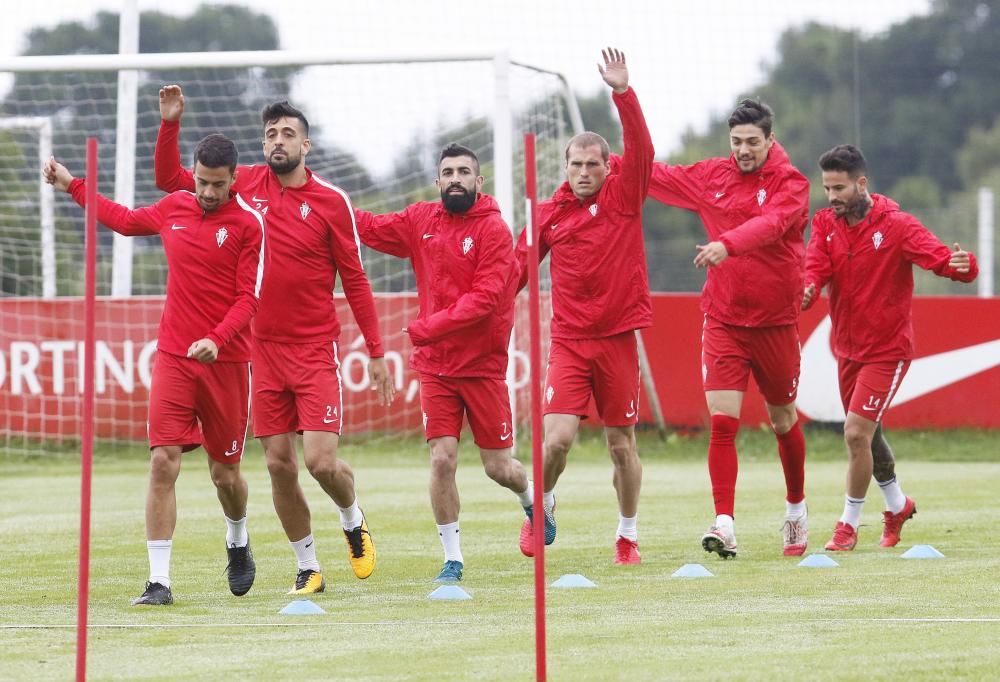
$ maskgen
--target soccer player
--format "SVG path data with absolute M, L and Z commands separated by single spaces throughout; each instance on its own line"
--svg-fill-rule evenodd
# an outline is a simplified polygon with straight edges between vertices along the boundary
M 356 497 L 353 470 L 337 453 L 342 421 L 341 387 L 337 342 L 340 329 L 332 294 L 338 271 L 347 299 L 366 341 L 371 382 L 383 404 L 390 402 L 395 389 L 386 367 L 371 287 L 363 268 L 352 206 L 347 193 L 311 171 L 304 163 L 311 145 L 307 118 L 285 100 L 265 107 L 262 113 L 265 165 L 239 166 L 235 187 L 268 219 L 269 275 L 260 294 L 260 311 L 253 323 L 253 429 L 264 445 L 275 509 L 296 556 L 298 571 L 291 593 L 308 594 L 326 589 L 312 532 L 310 510 L 298 480 L 297 433 L 302 433 L 305 466 L 338 508 L 352 568 L 357 578 L 366 579 L 375 568 L 376 549 Z M 170 85 L 160 89 L 161 126 L 156 144 L 155 167 L 157 185 L 165 191 L 192 187 L 192 174 L 180 165 L 178 146 L 179 125 L 185 102 L 180 86 Z
M 902 525 L 916 513 L 916 503 L 902 491 L 895 475 L 894 456 L 882 432 L 881 421 L 908 370 L 914 351 L 911 316 L 913 285 L 912 264 L 956 281 L 972 282 L 978 274 L 976 258 L 955 243 L 953 252 L 914 217 L 902 211 L 893 199 L 869 192 L 867 163 L 860 149 L 852 145 L 838 145 L 819 158 L 823 187 L 830 206 L 815 214 L 806 262 L 806 286 L 802 309 L 810 307 L 824 286 L 829 285 L 833 353 L 837 356 L 840 392 L 846 415 L 844 437 L 849 456 L 844 510 L 825 549 L 844 552 L 854 549 L 865 497 L 873 474 L 885 499 L 884 524 L 880 545 L 891 548 L 899 542 Z
M 797 323 L 803 287 L 804 232 L 808 217 L 809 183 L 793 165 L 772 132 L 773 112 L 766 104 L 746 98 L 729 117 L 731 155 L 727 158 L 711 158 L 685 167 L 654 163 L 649 195 L 657 201 L 698 213 L 710 242 L 698 246 L 694 264 L 708 272 L 701 300 L 704 322 L 702 340 L 702 377 L 711 424 L 708 458 L 716 520 L 702 538 L 703 549 L 729 559 L 737 554 L 734 519 L 738 458 L 735 443 L 743 400 L 751 372 L 763 395 L 776 440 L 786 485 L 786 510 L 783 528 L 783 553 L 787 556 L 803 555 L 809 539 L 804 488 L 805 443 L 795 407 L 800 364 L 800 353 Z
M 533 491 L 522 464 L 512 456 L 512 419 L 506 375 L 518 274 L 510 232 L 493 197 L 480 193 L 484 181 L 477 156 L 468 148 L 453 143 L 441 151 L 436 182 L 442 201 L 414 203 L 401 212 L 381 215 L 355 210 L 361 239 L 367 246 L 398 257 L 410 259 L 415 275 L 420 306 L 418 315 L 405 329 L 414 347 L 410 364 L 420 375 L 421 405 L 431 461 L 430 499 L 445 560 L 436 582 L 461 581 L 465 562 L 460 547 L 459 513 L 460 503 L 455 478 L 463 416 L 467 416 L 487 476 L 513 492 L 530 517 Z
M 610 171 L 608 143 L 597 133 L 586 132 L 571 138 L 565 152 L 567 180 L 538 208 L 539 222 L 535 227 L 540 259 L 551 251 L 552 306 L 551 341 L 544 399 L 544 489 L 545 544 L 552 544 L 556 535 L 554 487 L 567 462 L 567 456 L 593 394 L 604 429 L 614 470 L 613 483 L 618 497 L 619 521 L 615 543 L 615 564 L 639 564 L 637 516 L 642 470 L 634 434 L 639 402 L 639 366 L 635 330 L 652 326 L 652 317 L 640 211 L 646 195 L 654 149 L 622 52 L 609 48 L 602 52 L 604 64 L 597 66 L 605 83 L 613 89 L 613 99 L 622 121 L 624 152 L 619 173 Z M 521 287 L 527 279 L 527 233 L 523 231 L 517 246 Z M 526 556 L 533 556 L 533 532 L 529 518 L 522 527 L 520 549 Z
M 231 592 L 238 597 L 249 592 L 255 578 L 255 565 L 249 542 L 246 517 L 248 486 L 240 471 L 248 419 L 250 346 L 247 326 L 257 309 L 264 267 L 264 218 L 232 190 L 238 156 L 234 143 L 217 133 L 201 139 L 194 152 L 194 192 L 176 192 L 147 207 L 131 210 L 98 195 L 97 220 L 116 232 L 129 236 L 160 236 L 166 255 L 168 278 L 151 379 L 148 430 L 151 451 L 149 484 L 145 510 L 147 545 L 150 573 L 143 595 L 131 601 L 133 605 L 172 605 L 170 571 L 172 540 L 177 518 L 175 487 L 183 453 L 202 445 L 209 456 L 209 471 L 226 519 L 227 576 Z M 85 180 L 74 178 L 65 167 L 51 158 L 43 170 L 45 180 L 83 206 L 86 200 Z

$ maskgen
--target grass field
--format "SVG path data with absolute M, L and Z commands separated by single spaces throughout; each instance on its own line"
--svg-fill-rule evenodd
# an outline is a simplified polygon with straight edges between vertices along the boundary
M 557 490 L 559 537 L 546 554 L 548 584 L 564 573 L 584 573 L 598 589 L 547 589 L 548 667 L 550 680 L 997 679 L 1000 673 L 1000 541 L 994 533 L 1000 525 L 1000 440 L 995 432 L 890 433 L 904 490 L 918 501 L 919 514 L 906 525 L 899 548 L 878 549 L 882 503 L 877 487 L 870 489 L 857 551 L 835 556 L 840 568 L 811 570 L 780 554 L 783 485 L 772 436 L 744 428 L 737 502 L 738 559 L 726 562 L 702 552 L 698 539 L 713 518 L 702 436 L 641 440 L 645 472 L 639 524 L 642 566 L 613 567 L 612 546 L 617 519 L 609 464 L 600 439 L 588 435 L 577 445 Z M 250 531 L 258 566 L 257 582 L 245 598 L 230 596 L 225 579 L 224 525 L 201 451 L 187 456 L 178 485 L 179 518 L 172 565 L 175 606 L 148 610 L 128 607 L 147 575 L 142 512 L 146 477 L 145 453 L 98 455 L 95 464 L 88 672 L 91 679 L 196 680 L 534 680 L 533 565 L 517 551 L 516 537 L 523 514 L 512 496 L 487 480 L 472 449 L 464 448 L 459 474 L 468 602 L 428 601 L 442 558 L 426 495 L 427 459 L 420 441 L 342 448 L 357 473 L 359 494 L 378 547 L 378 569 L 366 582 L 350 573 L 335 511 L 306 480 L 320 555 L 329 588 L 312 600 L 328 612 L 320 616 L 280 616 L 295 571 L 294 558 L 274 514 L 260 450 L 251 448 L 243 467 L 250 484 Z M 79 479 L 79 463 L 70 456 L 0 458 L 0 680 L 69 680 L 74 673 Z M 845 464 L 839 435 L 809 430 L 807 476 L 812 550 L 821 550 L 841 510 Z M 913 544 L 931 544 L 947 556 L 942 560 L 901 560 L 899 555 Z M 693 581 L 670 576 L 685 563 L 702 563 L 717 577 Z

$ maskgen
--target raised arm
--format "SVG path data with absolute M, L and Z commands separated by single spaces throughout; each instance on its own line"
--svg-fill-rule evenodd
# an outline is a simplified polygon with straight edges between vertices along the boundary
M 496 313 L 504 306 L 513 306 L 513 281 L 516 274 L 516 265 L 509 231 L 505 225 L 489 234 L 489 240 L 477 247 L 480 252 L 471 288 L 445 309 L 436 312 L 426 318 L 414 320 L 408 325 L 407 332 L 415 346 L 427 345 L 476 323 Z
M 133 210 L 112 201 L 98 194 L 97 221 L 118 233 L 128 236 L 149 236 L 159 234 L 162 223 L 162 216 L 157 205 Z M 43 175 L 46 182 L 58 190 L 69 193 L 76 203 L 82 207 L 86 207 L 86 187 L 83 179 L 74 178 L 65 167 L 51 157 L 43 168 Z
M 359 235 L 362 243 L 371 248 L 384 253 L 402 258 L 407 258 L 412 254 L 411 246 L 412 222 L 409 208 L 400 212 L 384 214 L 376 214 L 355 208 L 354 213 Z
M 654 149 L 651 137 L 635 91 L 629 87 L 629 76 L 624 53 L 609 47 L 602 52 L 604 66 L 598 65 L 602 78 L 613 90 L 612 98 L 619 113 L 622 126 L 624 151 L 621 161 L 620 173 L 609 188 L 610 194 L 617 201 L 620 211 L 631 214 L 639 213 L 648 191 L 654 156 Z
M 975 280 L 979 272 L 977 260 L 973 254 L 962 249 L 958 243 L 954 243 L 952 251 L 913 216 L 908 216 L 909 222 L 903 247 L 904 256 L 911 262 L 926 270 L 932 271 L 939 276 L 962 282 L 971 282 Z
M 182 166 L 180 157 L 179 142 L 180 120 L 183 114 L 185 102 L 181 87 L 177 85 L 167 85 L 159 90 L 159 102 L 161 117 L 161 122 L 154 153 L 154 174 L 157 187 L 164 191 L 170 192 L 180 190 L 194 191 L 195 186 L 192 172 Z

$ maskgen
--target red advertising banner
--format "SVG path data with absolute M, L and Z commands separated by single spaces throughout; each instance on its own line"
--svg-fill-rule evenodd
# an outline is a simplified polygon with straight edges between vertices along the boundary
M 920 428 L 975 427 L 1000 429 L 1000 298 L 930 297 L 916 299 L 912 308 L 918 353 L 885 419 L 889 427 Z M 82 363 L 83 315 L 81 299 L 0 299 L 0 433 L 46 438 L 75 437 L 79 430 Z M 96 389 L 96 437 L 144 440 L 151 364 L 162 297 L 135 297 L 128 299 L 99 299 L 97 309 Z M 345 406 L 345 429 L 349 432 L 384 428 L 415 431 L 421 424 L 417 378 L 408 368 L 409 343 L 400 328 L 417 313 L 415 295 L 387 295 L 378 297 L 389 366 L 399 391 L 396 403 L 389 408 L 378 407 L 368 384 L 363 343 L 346 303 L 338 300 L 338 311 L 344 323 L 340 344 Z M 654 380 L 667 423 L 682 427 L 704 427 L 708 421 L 701 384 L 700 342 L 702 318 L 696 295 L 654 294 L 653 299 L 654 327 L 643 332 Z M 803 418 L 820 421 L 842 421 L 834 360 L 829 349 L 829 322 L 824 300 L 801 318 L 802 368 L 798 405 Z M 528 407 L 526 348 L 517 350 L 512 381 L 519 406 Z M 742 417 L 745 424 L 766 423 L 766 413 L 755 387 L 749 388 Z M 643 423 L 653 423 L 647 402 L 643 399 L 640 414 Z

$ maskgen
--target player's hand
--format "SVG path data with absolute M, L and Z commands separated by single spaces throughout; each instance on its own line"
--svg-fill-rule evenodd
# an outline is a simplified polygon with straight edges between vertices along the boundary
M 192 343 L 187 352 L 187 357 L 195 359 L 203 363 L 208 364 L 214 362 L 218 356 L 218 347 L 210 338 L 203 338 Z
M 604 81 L 613 88 L 614 92 L 618 94 L 622 94 L 628 90 L 629 76 L 624 53 L 616 49 L 609 47 L 601 51 L 604 62 L 603 67 L 599 62 L 597 66 Z
M 816 293 L 816 286 L 814 283 L 810 283 L 805 289 L 801 306 L 801 310 L 805 311 L 810 308 L 814 301 Z
M 705 268 L 721 264 L 728 256 L 728 250 L 722 242 L 716 241 L 703 245 L 695 245 L 698 252 L 693 262 L 696 267 L 701 268 Z
M 389 372 L 384 358 L 370 358 L 368 368 L 372 390 L 377 391 L 378 399 L 380 405 L 390 405 L 393 401 L 395 394 L 395 386 L 392 377 Z
M 74 178 L 65 167 L 54 159 L 54 157 L 50 157 L 47 163 L 43 166 L 42 171 L 43 177 L 46 183 L 53 185 L 55 189 L 66 192 L 70 184 Z
M 173 84 L 162 87 L 159 91 L 159 105 L 161 118 L 166 121 L 179 121 L 184 111 L 185 100 L 182 91 L 181 86 Z
M 948 265 L 960 273 L 968 273 L 971 266 L 970 254 L 966 251 L 962 250 L 959 243 L 953 243 L 953 251 Z

